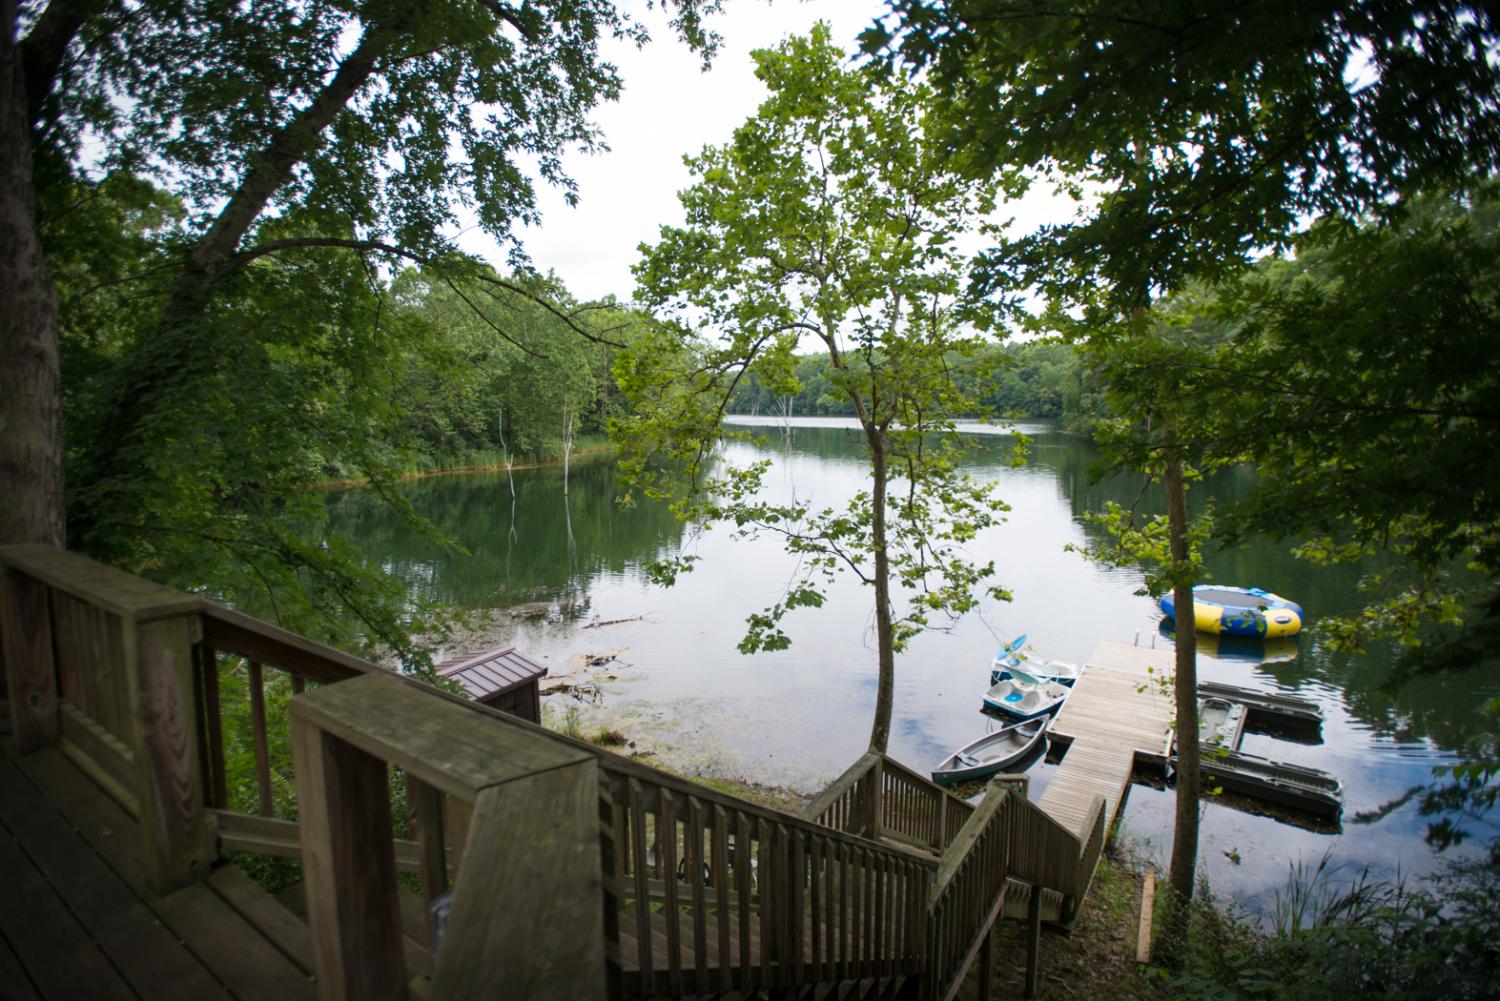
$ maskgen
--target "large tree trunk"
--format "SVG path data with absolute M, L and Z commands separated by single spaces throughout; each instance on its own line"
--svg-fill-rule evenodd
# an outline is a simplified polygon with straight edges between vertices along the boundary
M 885 441 L 884 434 L 879 428 L 867 427 L 866 434 L 871 449 L 873 482 L 872 489 L 872 545 L 874 552 L 874 568 L 873 579 L 876 601 L 876 628 L 878 651 L 878 678 L 876 704 L 869 749 L 883 754 L 887 751 L 891 727 L 894 693 L 894 657 L 890 595 L 890 572 L 887 552 L 886 523 L 887 489 Z
M 1174 429 L 1169 421 L 1163 431 L 1167 447 L 1165 472 L 1170 548 L 1174 577 L 1175 641 L 1175 684 L 1177 753 L 1175 821 L 1169 875 L 1172 897 L 1167 909 L 1167 934 L 1161 938 L 1168 958 L 1172 957 L 1186 937 L 1190 901 L 1193 897 L 1199 837 L 1199 808 L 1201 784 L 1200 753 L 1196 674 L 1196 639 L 1192 582 L 1182 574 L 1188 562 L 1186 490 Z
M 60 379 L 57 332 L 57 299 L 48 272 L 37 227 L 27 89 L 20 47 L 16 40 L 17 12 L 14 0 L 0 0 L 0 305 L 0 460 L 0 484 L 4 484 L 5 500 L 0 506 L 0 543 L 43 542 L 61 546 L 64 541 Z

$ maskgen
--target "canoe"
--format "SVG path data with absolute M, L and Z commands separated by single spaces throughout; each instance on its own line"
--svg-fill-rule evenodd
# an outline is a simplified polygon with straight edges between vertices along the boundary
M 932 780 L 939 785 L 949 785 L 983 778 L 1012 768 L 1029 757 L 1043 745 L 1049 720 L 1040 718 L 1009 724 L 994 733 L 988 734 L 960 748 L 934 768 L 931 773 Z
M 1063 703 L 1071 689 L 1055 682 L 1043 681 L 1016 669 L 1011 669 L 1012 676 L 993 684 L 983 697 L 984 706 L 1014 719 L 1032 719 L 1055 712 Z
M 1304 611 L 1295 602 L 1259 588 L 1244 588 L 1219 585 L 1196 585 L 1193 590 L 1193 617 L 1196 630 L 1214 634 L 1268 638 L 1274 638 L 1293 635 L 1301 630 Z M 1176 621 L 1174 596 L 1169 592 L 1161 598 L 1159 604 L 1164 614 Z

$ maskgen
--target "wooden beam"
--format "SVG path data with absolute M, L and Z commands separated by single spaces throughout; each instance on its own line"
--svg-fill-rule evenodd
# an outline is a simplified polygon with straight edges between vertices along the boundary
M 332 683 L 373 673 L 389 674 L 381 668 L 348 654 L 242 613 L 204 602 L 203 619 L 205 641 L 221 651 L 232 653 L 324 683 Z
M 50 746 L 56 742 L 60 734 L 59 704 L 48 588 L 46 584 L 13 567 L 5 567 L 0 575 L 0 640 L 3 644 L 12 730 L 20 750 L 24 753 Z
M 446 937 L 435 959 L 434 992 L 435 997 L 604 998 L 608 995 L 597 762 L 589 759 L 544 772 L 515 778 L 483 790 L 477 799 L 471 837 L 465 849 L 464 874 L 456 889 Z M 538 943 L 567 943 L 567 948 L 537 948 Z
M 303 860 L 306 874 L 308 917 L 317 969 L 319 996 L 323 1001 L 405 999 L 407 990 L 394 857 L 390 846 L 393 834 L 386 763 L 294 715 L 292 725 L 295 769 L 300 801 Z
M 1144 875 L 1143 889 L 1137 936 L 1136 963 L 1144 964 L 1149 962 L 1151 954 L 1153 917 L 1155 890 L 1155 871 L 1148 868 Z

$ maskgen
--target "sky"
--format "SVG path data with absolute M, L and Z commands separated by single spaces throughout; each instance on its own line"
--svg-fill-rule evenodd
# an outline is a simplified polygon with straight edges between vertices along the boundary
M 701 71 L 701 57 L 675 38 L 658 9 L 637 14 L 650 28 L 654 40 L 642 50 L 615 42 L 604 54 L 619 67 L 624 87 L 620 100 L 597 108 L 594 117 L 611 151 L 591 156 L 575 152 L 565 159 L 567 171 L 578 183 L 579 205 L 568 207 L 560 190 L 539 184 L 537 197 L 543 224 L 523 231 L 523 244 L 538 269 L 555 271 L 575 297 L 586 301 L 610 294 L 629 300 L 635 284 L 629 268 L 638 259 L 638 245 L 655 239 L 662 224 L 680 224 L 682 216 L 676 193 L 692 182 L 682 156 L 728 141 L 734 129 L 754 112 L 767 93 L 755 76 L 750 52 L 807 31 L 818 20 L 828 21 L 834 38 L 852 52 L 857 34 L 886 10 L 880 0 L 728 0 L 725 11 L 708 22 L 724 40 L 709 72 Z M 1066 210 L 1040 192 L 1003 213 L 1033 222 Z M 475 225 L 459 235 L 459 246 L 504 267 L 504 253 Z

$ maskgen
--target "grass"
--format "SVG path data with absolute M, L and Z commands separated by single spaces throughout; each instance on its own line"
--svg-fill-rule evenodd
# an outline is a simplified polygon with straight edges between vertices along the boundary
M 1038 993 L 1040 999 L 1122 999 L 1126 1001 L 1155 1001 L 1169 996 L 1158 983 L 1143 976 L 1135 961 L 1143 878 L 1131 857 L 1111 852 L 1102 861 L 1070 936 L 1049 930 L 1044 924 L 1040 942 Z M 995 999 L 1024 997 L 1027 924 L 1024 920 L 1001 920 L 994 934 L 995 959 L 990 993 Z M 971 1000 L 978 995 L 977 963 L 958 997 Z
M 498 449 L 487 448 L 440 455 L 421 455 L 403 465 L 397 472 L 397 479 L 405 480 L 461 473 L 504 471 L 506 467 L 505 454 Z M 571 457 L 575 461 L 582 457 L 613 451 L 614 447 L 605 435 L 587 435 L 575 439 Z M 513 471 L 562 464 L 561 449 L 556 449 L 545 454 L 510 455 Z M 342 488 L 364 485 L 369 481 L 361 477 L 320 482 L 314 486 L 325 488 Z

